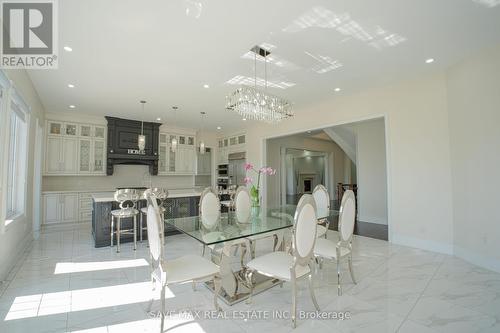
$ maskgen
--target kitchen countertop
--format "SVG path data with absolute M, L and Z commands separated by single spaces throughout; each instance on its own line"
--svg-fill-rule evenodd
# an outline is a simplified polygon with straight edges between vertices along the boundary
M 169 193 L 168 198 L 175 198 L 188 197 L 201 196 L 201 192 L 200 192 L 196 190 L 169 190 Z M 114 193 L 116 192 L 109 191 L 111 192 L 106 192 L 94 193 L 93 192 L 92 197 L 95 202 L 107 202 L 114 201 Z

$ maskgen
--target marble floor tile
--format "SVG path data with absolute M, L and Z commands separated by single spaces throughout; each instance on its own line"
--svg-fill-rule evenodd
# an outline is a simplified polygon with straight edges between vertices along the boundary
M 500 274 L 477 267 L 457 258 L 393 244 L 379 240 L 356 236 L 353 241 L 353 264 L 357 285 L 352 281 L 346 263 L 341 264 L 342 297 L 337 295 L 337 272 L 335 263 L 325 261 L 322 268 L 315 271 L 314 290 L 322 312 L 334 316 L 327 319 L 310 318 L 317 313 L 311 299 L 306 278 L 297 282 L 297 327 L 293 330 L 289 316 L 291 308 L 291 284 L 285 281 L 282 288 L 275 287 L 254 296 L 251 304 L 242 302 L 230 307 L 219 300 L 225 319 L 213 319 L 213 293 L 199 283 L 194 292 L 191 284 L 168 286 L 166 300 L 167 318 L 165 328 L 169 332 L 329 332 L 333 333 L 362 332 L 438 333 L 443 332 L 500 332 Z M 44 230 L 25 253 L 0 289 L 0 332 L 107 332 L 158 332 L 160 320 L 153 315 L 160 310 L 159 287 L 153 294 L 150 279 L 148 242 L 140 243 L 134 252 L 130 243 L 123 244 L 121 253 L 116 253 L 116 248 L 93 248 L 89 226 L 66 226 Z M 165 250 L 167 260 L 187 254 L 201 254 L 201 245 L 186 235 L 167 236 Z M 257 241 L 257 255 L 267 253 L 273 244 L 269 238 Z M 239 254 L 231 261 L 234 268 L 239 269 Z M 258 311 L 267 313 L 270 317 L 247 315 Z M 332 240 L 338 237 L 338 232 L 329 231 L 328 236 Z M 151 296 L 155 300 L 149 309 Z

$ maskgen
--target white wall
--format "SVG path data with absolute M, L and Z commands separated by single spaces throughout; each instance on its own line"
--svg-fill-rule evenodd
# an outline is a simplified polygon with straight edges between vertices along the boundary
M 257 164 L 265 163 L 270 153 L 265 151 L 264 139 L 279 136 L 302 132 L 308 129 L 317 129 L 376 117 L 385 116 L 387 136 L 388 199 L 389 237 L 392 242 L 451 254 L 453 247 L 453 234 L 449 139 L 446 82 L 444 72 L 432 75 L 418 78 L 383 87 L 378 87 L 359 93 L 344 96 L 336 95 L 329 100 L 309 107 L 296 109 L 296 116 L 277 125 L 268 125 L 259 123 L 247 129 L 247 140 L 248 160 Z M 274 188 L 278 185 L 274 181 L 267 186 L 268 196 L 275 195 Z M 433 196 L 425 195 L 436 186 L 440 188 Z
M 34 163 L 35 132 L 37 119 L 43 124 L 44 116 L 44 109 L 28 75 L 24 70 L 5 70 L 6 75 L 10 78 L 14 86 L 25 101 L 31 108 L 28 149 L 27 182 L 26 211 L 25 217 L 19 220 L 13 221 L 0 232 L 0 281 L 4 279 L 19 257 L 33 239 L 33 185 Z M 0 221 L 3 225 L 4 221 Z
M 358 194 L 358 217 L 359 221 L 382 224 L 387 224 L 387 184 L 386 169 L 385 136 L 384 119 L 360 122 L 352 125 L 356 134 L 356 143 Z
M 455 254 L 475 263 L 500 272 L 500 172 L 500 47 L 485 51 L 449 69 L 447 79 L 449 106 L 449 117 L 451 152 L 451 161 L 453 185 L 453 203 Z

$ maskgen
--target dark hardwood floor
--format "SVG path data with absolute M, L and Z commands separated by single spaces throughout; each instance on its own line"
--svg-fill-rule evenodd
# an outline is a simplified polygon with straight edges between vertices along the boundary
M 388 225 L 366 222 L 357 220 L 355 226 L 354 230 L 354 234 L 361 236 L 388 241 Z M 329 219 L 330 223 L 329 229 L 333 230 L 338 231 L 338 216 L 334 216 Z M 297 204 L 299 199 L 300 199 L 300 195 L 294 195 L 292 196 L 287 196 L 287 204 Z M 339 210 L 339 203 L 336 201 L 332 201 L 331 204 L 332 209 Z

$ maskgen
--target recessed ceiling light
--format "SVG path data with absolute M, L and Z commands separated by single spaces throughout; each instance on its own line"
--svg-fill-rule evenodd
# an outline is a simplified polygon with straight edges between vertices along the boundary
M 72 48 L 68 46 L 64 46 L 63 49 L 68 52 L 72 52 L 73 49 Z
M 430 59 L 426 59 L 425 63 L 429 64 L 434 62 L 434 59 L 432 58 L 428 58 Z
M 203 86 L 204 88 L 208 88 L 211 87 L 207 84 L 204 84 Z
M 217 126 L 217 130 L 221 130 L 222 129 L 221 126 Z
M 75 86 L 72 84 L 68 84 L 69 89 L 70 88 L 74 88 Z
M 242 118 L 243 122 L 244 121 L 248 120 L 246 118 Z
M 307 131 L 308 134 L 311 134 L 311 131 Z
M 342 91 L 341 90 L 341 88 L 338 88 L 338 87 L 333 90 L 336 92 Z
M 155 119 L 157 120 L 155 121 L 161 121 L 161 118 L 159 117 Z
M 69 105 L 69 108 L 73 109 L 77 107 L 74 105 Z

